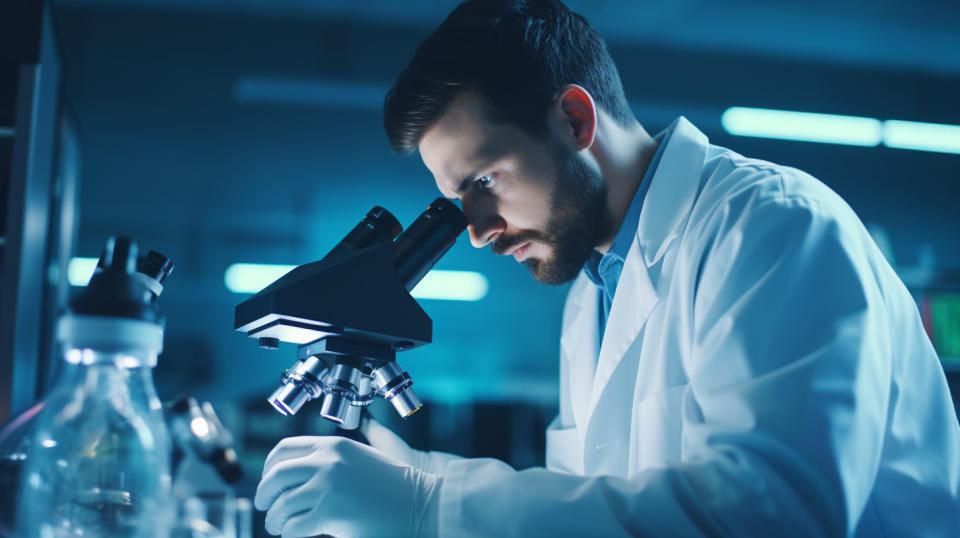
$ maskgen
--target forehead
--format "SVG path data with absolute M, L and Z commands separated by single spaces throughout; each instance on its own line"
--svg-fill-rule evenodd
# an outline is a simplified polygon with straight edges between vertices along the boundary
M 424 135 L 419 145 L 419 151 L 424 163 L 431 172 L 442 193 L 449 197 L 455 197 L 455 189 L 467 175 L 477 172 L 476 168 L 504 153 L 510 148 L 515 147 L 522 135 L 518 127 L 492 122 L 487 107 L 477 95 L 465 90 L 454 99 L 440 118 Z

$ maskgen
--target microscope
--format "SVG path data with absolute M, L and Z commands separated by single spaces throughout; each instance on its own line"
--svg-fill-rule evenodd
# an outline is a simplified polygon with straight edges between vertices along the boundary
M 307 401 L 319 399 L 321 416 L 338 424 L 342 430 L 357 429 L 363 411 L 377 396 L 386 399 L 404 419 L 423 405 L 412 389 L 413 380 L 396 361 L 396 354 L 432 342 L 432 321 L 409 293 L 454 243 L 467 224 L 463 214 L 449 199 L 437 198 L 402 235 L 402 226 L 392 214 L 377 205 L 321 260 L 299 266 L 235 307 L 235 329 L 257 339 L 261 348 L 278 349 L 280 341 L 298 344 L 296 362 L 281 375 L 281 384 L 267 400 L 281 415 L 294 415 Z

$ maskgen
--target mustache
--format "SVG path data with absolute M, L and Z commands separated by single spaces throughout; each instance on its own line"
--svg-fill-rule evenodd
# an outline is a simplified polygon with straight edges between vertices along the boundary
M 515 247 L 527 242 L 536 241 L 542 243 L 553 243 L 554 241 L 545 234 L 535 231 L 524 231 L 510 237 L 498 237 L 491 245 L 491 251 L 498 255 L 503 255 L 508 251 Z

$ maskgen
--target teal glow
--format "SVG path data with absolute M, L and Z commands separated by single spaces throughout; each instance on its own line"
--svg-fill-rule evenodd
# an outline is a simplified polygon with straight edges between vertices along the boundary
M 877 146 L 882 140 L 882 123 L 874 118 L 802 112 L 740 107 L 732 107 L 723 112 L 721 122 L 725 130 L 732 135 L 862 146 Z
M 72 286 L 83 287 L 87 285 L 100 259 L 96 258 L 75 257 L 70 260 L 67 273 L 68 283 Z
M 224 279 L 226 287 L 232 292 L 250 294 L 258 292 L 297 266 L 293 265 L 285 265 L 242 263 L 236 263 L 229 266 L 225 272 Z
M 960 126 L 956 125 L 940 124 L 893 120 L 887 120 L 883 126 L 883 143 L 887 146 L 893 148 L 937 152 L 960 154 Z
M 410 294 L 416 299 L 425 299 L 469 301 L 478 301 L 487 295 L 489 285 L 485 276 L 475 272 L 433 270 L 426 275 Z M 255 294 L 297 266 L 291 265 L 282 265 L 237 263 L 229 266 L 225 272 L 224 279 L 227 288 L 234 293 Z
M 423 299 L 470 301 L 477 301 L 486 296 L 489 286 L 486 277 L 480 273 L 464 271 L 432 270 L 414 288 L 410 293 L 414 298 Z

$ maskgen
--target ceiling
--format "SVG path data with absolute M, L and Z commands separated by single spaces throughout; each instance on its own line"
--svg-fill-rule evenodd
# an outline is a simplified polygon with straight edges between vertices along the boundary
M 738 53 L 760 53 L 802 59 L 950 74 L 960 73 L 960 4 L 951 0 L 899 1 L 843 1 L 811 0 L 799 2 L 744 0 L 711 1 L 707 0 L 569 0 L 568 5 L 581 14 L 610 41 L 655 44 Z M 457 2 L 433 0 L 408 0 L 401 2 L 382 0 L 355 2 L 343 0 L 55 0 L 57 5 L 169 11 L 248 14 L 252 16 L 333 19 L 356 22 L 434 28 Z

